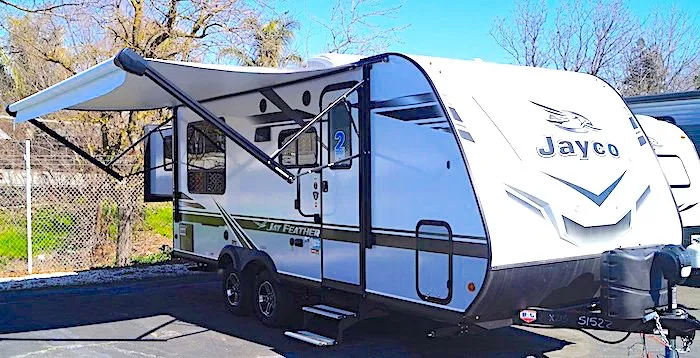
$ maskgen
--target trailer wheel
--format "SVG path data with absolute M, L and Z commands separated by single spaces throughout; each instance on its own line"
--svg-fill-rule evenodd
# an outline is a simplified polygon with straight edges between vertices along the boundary
M 267 270 L 263 270 L 256 276 L 256 280 L 254 294 L 254 303 L 253 305 L 255 313 L 259 320 L 264 324 L 271 327 L 277 327 L 284 326 L 289 323 L 289 319 L 293 306 L 291 295 L 287 289 L 273 279 L 271 275 Z
M 234 268 L 232 264 L 225 265 L 223 276 L 223 291 L 224 301 L 229 311 L 236 315 L 245 315 L 250 312 L 251 304 L 251 291 L 250 289 L 252 286 L 243 274 Z

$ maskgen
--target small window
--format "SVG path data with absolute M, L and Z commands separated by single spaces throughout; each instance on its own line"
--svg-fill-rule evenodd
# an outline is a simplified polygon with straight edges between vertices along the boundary
M 298 137 L 295 143 L 293 143 L 280 153 L 280 163 L 287 168 L 295 168 L 314 167 L 318 165 L 318 140 L 317 133 L 315 128 L 309 128 L 307 131 Z M 297 128 L 281 131 L 278 138 L 278 148 L 280 148 L 298 132 Z
M 344 160 L 352 156 L 352 134 L 351 130 L 352 120 L 351 114 L 346 106 L 342 105 L 337 105 L 329 111 L 329 122 L 330 126 L 329 135 L 330 135 L 329 142 L 331 145 L 329 148 L 329 154 L 330 162 L 335 163 L 341 161 L 340 163 L 332 166 L 331 169 L 349 169 L 352 164 L 352 160 Z
M 163 146 L 164 160 L 163 162 L 165 171 L 172 171 L 172 163 L 173 159 L 172 152 L 172 135 L 168 135 L 163 137 Z
M 661 168 L 671 188 L 685 188 L 690 186 L 690 179 L 682 161 L 678 156 L 672 155 L 659 155 L 658 157 Z
M 226 155 L 225 150 L 226 142 L 224 134 L 208 122 L 200 121 L 187 124 L 187 178 L 188 192 L 196 194 L 224 194 L 226 185 Z

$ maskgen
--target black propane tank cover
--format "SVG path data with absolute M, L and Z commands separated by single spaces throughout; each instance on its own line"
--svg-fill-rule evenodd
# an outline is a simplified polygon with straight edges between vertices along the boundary
M 653 308 L 666 305 L 668 300 L 665 280 L 660 270 L 655 267 L 655 261 L 656 253 L 660 251 L 658 246 L 653 248 L 617 249 L 603 253 L 601 259 L 601 308 L 603 312 L 611 317 L 626 319 L 635 319 L 642 318 L 646 309 Z

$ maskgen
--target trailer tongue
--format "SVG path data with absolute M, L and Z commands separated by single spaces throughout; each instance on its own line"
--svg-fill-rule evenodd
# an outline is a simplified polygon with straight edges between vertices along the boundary
M 666 357 L 674 357 L 676 352 L 687 352 L 693 342 L 696 330 L 700 330 L 700 321 L 677 305 L 676 286 L 684 281 L 690 274 L 690 259 L 687 253 L 681 246 L 668 245 L 657 251 L 641 249 L 619 249 L 606 252 L 601 256 L 601 296 L 599 300 L 578 306 L 553 309 L 533 307 L 517 311 L 512 319 L 515 324 L 526 326 L 559 328 L 588 329 L 659 335 L 666 347 Z M 682 340 L 682 348 L 676 348 L 676 337 Z M 659 308 L 659 303 L 667 302 L 665 306 Z

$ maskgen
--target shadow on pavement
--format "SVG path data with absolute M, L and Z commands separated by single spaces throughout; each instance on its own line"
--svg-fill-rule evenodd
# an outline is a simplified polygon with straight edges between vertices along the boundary
M 564 348 L 569 342 L 513 328 L 507 328 L 466 336 L 432 339 L 425 336 L 426 331 L 437 326 L 435 322 L 405 315 L 395 314 L 386 318 L 364 321 L 347 331 L 343 345 L 327 348 L 317 348 L 285 337 L 282 330 L 265 327 L 253 317 L 235 317 L 227 311 L 219 297 L 219 282 L 215 274 L 203 274 L 185 278 L 156 280 L 100 287 L 69 288 L 34 291 L 0 293 L 0 342 L 22 341 L 51 342 L 150 342 L 154 344 L 182 344 L 187 336 L 199 341 L 201 333 L 212 331 L 270 347 L 276 352 L 288 356 L 326 356 L 330 355 L 375 356 L 433 355 L 448 356 L 456 355 L 509 357 L 531 355 L 538 356 Z M 157 333 L 166 330 L 173 331 L 174 325 L 188 325 L 186 332 L 167 336 Z M 61 328 L 80 330 L 80 334 L 66 336 Z M 145 319 L 157 316 L 170 316 L 156 323 Z M 140 324 L 123 322 L 137 319 Z

